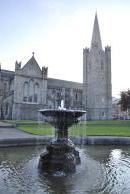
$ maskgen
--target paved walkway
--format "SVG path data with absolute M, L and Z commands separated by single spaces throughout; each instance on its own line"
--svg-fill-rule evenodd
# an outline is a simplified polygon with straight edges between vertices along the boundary
M 45 144 L 52 138 L 49 136 L 43 136 L 30 134 L 16 128 L 11 124 L 6 123 L 2 122 L 0 122 L 0 147 L 12 146 L 25 145 Z
M 5 123 L 0 121 L 0 128 L 1 128 L 5 127 L 3 128 L 10 127 L 11 127 L 11 128 L 15 126 L 13 124 Z

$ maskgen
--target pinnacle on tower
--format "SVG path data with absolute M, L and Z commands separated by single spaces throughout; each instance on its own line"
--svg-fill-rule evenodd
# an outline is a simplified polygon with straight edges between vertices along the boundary
M 95 17 L 93 29 L 93 32 L 91 44 L 91 48 L 96 46 L 97 47 L 102 50 L 102 44 L 100 34 L 99 26 L 98 21 L 97 14 L 96 12 Z
M 35 52 L 32 52 L 32 57 L 34 57 Z

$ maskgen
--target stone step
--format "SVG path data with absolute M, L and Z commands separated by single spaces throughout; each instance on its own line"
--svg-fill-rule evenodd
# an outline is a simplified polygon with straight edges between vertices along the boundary
M 0 121 L 0 128 L 13 128 L 17 126 L 15 124 L 11 124 Z

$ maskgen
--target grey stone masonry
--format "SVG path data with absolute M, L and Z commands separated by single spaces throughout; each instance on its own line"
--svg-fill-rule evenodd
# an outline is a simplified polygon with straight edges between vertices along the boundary
M 87 117 L 89 120 L 93 120 L 110 119 L 111 117 L 111 106 L 112 102 L 111 85 L 111 48 L 107 46 L 104 51 L 102 48 L 102 46 L 99 28 L 98 22 L 97 15 L 96 13 L 95 18 L 93 30 L 92 40 L 90 49 L 86 47 L 83 51 L 83 104 L 87 111 Z
M 27 120 L 38 120 L 43 118 L 39 114 L 38 110 L 45 108 L 58 108 L 62 99 L 64 100 L 66 108 L 70 108 L 81 109 L 82 107 L 82 84 L 74 82 L 49 78 L 48 77 L 48 68 L 44 67 L 40 68 L 34 56 L 34 54 L 29 61 L 22 67 L 21 64 L 16 61 L 15 66 L 15 72 L 8 71 L 0 69 L 0 98 L 0 116 L 2 119 Z

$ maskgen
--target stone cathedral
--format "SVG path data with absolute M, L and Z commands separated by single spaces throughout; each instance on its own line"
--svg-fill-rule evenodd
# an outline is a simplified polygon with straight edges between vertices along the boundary
M 95 16 L 92 38 L 91 47 L 83 49 L 83 83 L 80 83 L 63 80 L 56 79 L 48 77 L 48 68 L 44 67 L 40 68 L 34 56 L 34 52 L 30 60 L 23 66 L 18 62 L 16 60 L 15 67 L 15 71 L 11 71 L 5 70 L 0 67 L 0 119 L 31 120 L 35 120 L 39 119 L 39 115 L 38 110 L 44 108 L 54 109 L 59 107 L 62 99 L 64 99 L 65 107 L 69 109 L 85 109 L 87 112 L 86 119 L 90 120 L 94 120 L 111 119 L 111 106 L 112 102 L 111 85 L 111 48 L 107 46 L 104 51 L 102 48 L 102 44 L 101 40 L 99 27 L 98 23 L 97 14 Z

